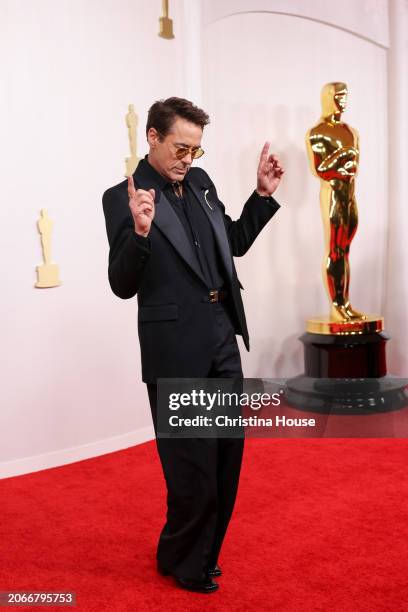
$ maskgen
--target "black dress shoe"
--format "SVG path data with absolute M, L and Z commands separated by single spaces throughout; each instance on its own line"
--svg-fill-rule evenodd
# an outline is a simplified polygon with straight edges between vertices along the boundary
M 211 569 L 209 569 L 207 573 L 209 577 L 218 577 L 222 575 L 222 573 L 221 568 L 217 565 L 215 565 L 215 567 Z
M 217 583 L 211 580 L 210 576 L 206 579 L 202 581 L 194 581 L 173 576 L 178 584 L 183 588 L 188 590 L 205 593 L 210 593 L 215 591 L 220 587 Z M 159 573 L 163 576 L 168 576 L 173 575 L 171 572 L 158 563 L 157 564 L 157 569 Z
M 175 577 L 177 583 L 184 589 L 196 592 L 206 593 L 210 593 L 214 592 L 219 588 L 218 584 L 209 578 L 205 580 L 201 581 L 193 581 L 177 577 Z

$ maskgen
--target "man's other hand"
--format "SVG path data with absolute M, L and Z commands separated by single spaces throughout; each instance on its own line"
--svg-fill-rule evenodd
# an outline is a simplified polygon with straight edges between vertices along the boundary
M 155 189 L 150 189 L 147 191 L 140 189 L 135 189 L 133 178 L 131 175 L 128 179 L 128 185 L 129 205 L 135 224 L 135 232 L 145 238 L 149 234 L 151 225 L 155 212 L 155 205 L 154 201 L 155 197 Z
M 261 153 L 257 173 L 257 186 L 256 190 L 259 195 L 264 196 L 269 196 L 277 189 L 284 171 L 276 155 L 269 155 L 270 142 L 266 142 L 263 147 Z

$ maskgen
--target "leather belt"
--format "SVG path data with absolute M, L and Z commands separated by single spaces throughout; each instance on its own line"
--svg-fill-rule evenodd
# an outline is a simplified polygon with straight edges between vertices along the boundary
M 223 290 L 210 290 L 208 296 L 208 300 L 210 303 L 214 303 L 223 302 L 227 299 L 228 295 L 228 292 Z

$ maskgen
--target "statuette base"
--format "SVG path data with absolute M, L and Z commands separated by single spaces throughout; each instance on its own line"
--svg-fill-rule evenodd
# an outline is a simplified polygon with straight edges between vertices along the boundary
M 167 17 L 160 17 L 159 20 L 159 36 L 166 39 L 172 39 L 174 38 L 173 27 L 173 20 Z
M 49 264 L 36 267 L 37 275 L 37 281 L 34 287 L 41 288 L 49 288 L 58 286 L 62 285 L 59 279 L 59 270 L 58 265 L 54 264 Z
M 334 335 L 357 335 L 383 331 L 384 327 L 384 318 L 375 314 L 367 314 L 364 319 L 351 319 L 347 321 L 336 321 L 327 316 L 317 317 L 307 320 L 306 325 L 307 332 L 315 334 Z

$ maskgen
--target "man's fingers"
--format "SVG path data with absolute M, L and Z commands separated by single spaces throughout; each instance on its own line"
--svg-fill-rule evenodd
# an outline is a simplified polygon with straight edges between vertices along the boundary
M 134 210 L 138 210 L 142 207 L 148 206 L 152 210 L 154 210 L 154 203 L 149 199 L 146 198 L 138 201 L 136 200 L 131 200 L 130 205 Z
M 154 208 L 154 201 L 149 193 L 134 200 L 133 201 L 136 207 L 138 207 L 142 205 L 147 204 L 152 207 L 153 210 Z
M 153 207 L 149 204 L 144 204 L 139 206 L 134 210 L 135 217 L 136 216 L 137 216 L 148 213 L 148 212 L 151 213 L 153 212 Z
M 270 146 L 270 142 L 266 141 L 264 145 L 261 152 L 260 159 L 260 163 L 267 161 L 268 157 L 269 148 Z
M 267 161 L 275 167 L 281 167 L 281 163 L 279 159 L 275 154 L 270 154 Z
M 269 171 L 273 171 L 276 174 L 282 174 L 284 171 L 279 160 L 277 156 L 273 154 L 272 154 L 268 156 L 267 162 L 269 165 Z
M 128 191 L 129 195 L 129 198 L 139 203 L 144 202 L 144 201 L 154 203 L 154 198 L 152 194 L 152 191 L 154 194 L 154 190 L 152 189 L 148 191 L 140 189 L 134 190 L 129 189 Z
M 155 196 L 155 189 L 149 189 L 148 191 L 140 189 L 135 189 L 134 183 L 133 176 L 128 176 L 128 194 L 129 198 L 134 199 L 139 195 L 139 203 L 145 200 L 154 202 Z

